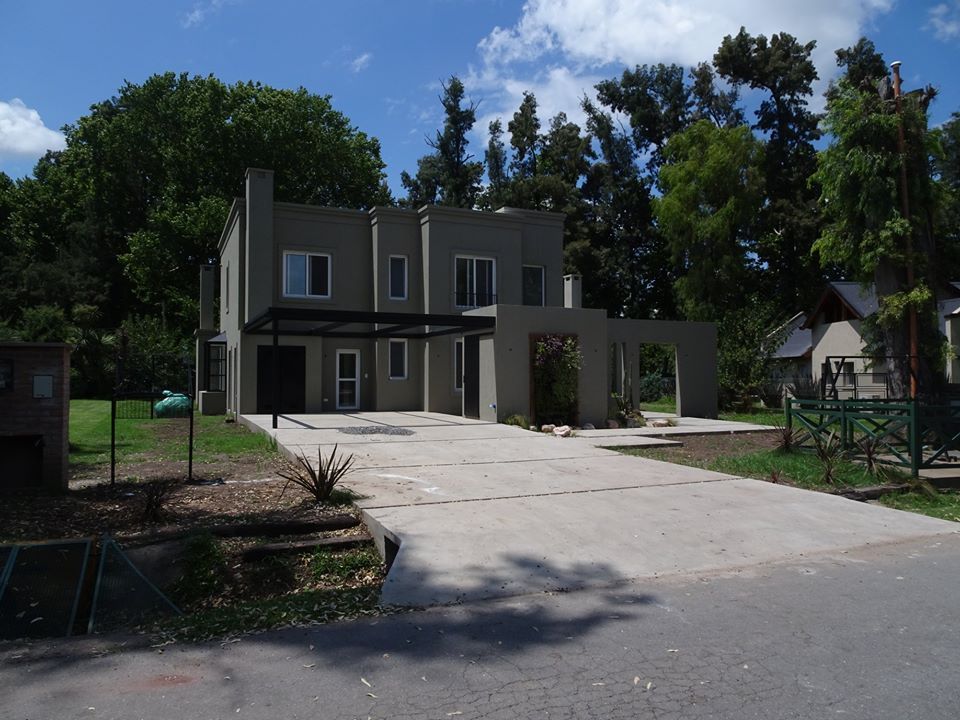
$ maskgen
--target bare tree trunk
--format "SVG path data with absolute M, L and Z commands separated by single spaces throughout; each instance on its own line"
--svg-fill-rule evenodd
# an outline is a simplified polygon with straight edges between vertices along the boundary
M 882 325 L 878 326 L 885 352 L 889 357 L 889 391 L 894 398 L 900 399 L 909 397 L 910 373 L 907 318 L 905 317 L 893 325 Z M 904 287 L 905 279 L 904 269 L 895 265 L 888 261 L 881 261 L 874 273 L 874 278 L 877 298 L 882 308 L 884 298 L 902 291 Z

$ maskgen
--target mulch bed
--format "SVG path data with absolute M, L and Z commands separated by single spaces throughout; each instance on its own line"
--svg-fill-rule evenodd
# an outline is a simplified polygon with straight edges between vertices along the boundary
M 728 434 L 690 435 L 675 438 L 684 444 L 680 447 L 675 446 L 656 448 L 657 455 L 668 461 L 686 464 L 707 464 L 719 458 L 765 450 L 773 450 L 777 445 L 777 431 Z
M 317 506 L 293 485 L 281 496 L 286 481 L 275 476 L 269 479 L 231 480 L 215 485 L 176 485 L 166 502 L 162 521 L 152 523 L 143 521 L 143 483 L 123 481 L 112 487 L 108 484 L 95 484 L 73 489 L 63 494 L 32 493 L 5 497 L 0 505 L 0 542 L 15 540 L 25 541 L 94 536 L 106 532 L 128 538 L 159 531 L 184 530 L 234 522 L 307 520 L 338 514 L 355 512 L 352 508 Z M 170 477 L 161 473 L 156 477 Z

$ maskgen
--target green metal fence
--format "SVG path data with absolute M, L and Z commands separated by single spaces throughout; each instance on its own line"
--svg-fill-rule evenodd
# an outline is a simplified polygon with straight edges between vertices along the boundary
M 857 399 L 839 400 L 812 400 L 788 398 L 786 405 L 786 425 L 799 431 L 801 445 L 812 445 L 832 434 L 838 439 L 844 449 L 856 454 L 859 440 L 868 439 L 874 442 L 881 460 L 888 463 L 908 467 L 915 477 L 921 469 L 933 467 L 944 468 L 960 467 L 960 406 L 931 404 L 914 400 Z

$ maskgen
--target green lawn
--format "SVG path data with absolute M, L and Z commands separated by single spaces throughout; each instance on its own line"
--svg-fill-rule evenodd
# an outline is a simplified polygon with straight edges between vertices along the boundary
M 826 491 L 842 487 L 875 485 L 886 482 L 901 483 L 909 481 L 909 477 L 892 468 L 887 469 L 885 476 L 881 478 L 868 474 L 862 464 L 844 460 L 837 465 L 836 484 L 830 486 L 824 482 L 821 464 L 813 453 L 804 451 L 785 452 L 774 449 L 742 452 L 732 448 L 730 453 L 706 460 L 668 448 L 621 448 L 619 452 L 663 461 L 688 465 L 742 477 L 769 480 L 776 473 L 780 482 L 791 484 L 805 489 Z M 888 507 L 923 514 L 942 519 L 960 522 L 960 491 L 946 490 L 934 496 L 918 490 L 902 493 L 887 494 L 880 499 L 880 503 Z
M 727 474 L 764 480 L 770 479 L 775 472 L 779 474 L 781 482 L 787 483 L 810 489 L 829 489 L 822 481 L 821 465 L 813 453 L 795 452 L 786 453 L 778 450 L 763 450 L 725 456 L 707 462 L 695 460 L 663 449 L 622 448 L 619 452 L 663 461 L 689 465 Z M 862 465 L 844 460 L 839 464 L 837 472 L 837 486 L 861 486 L 877 484 L 878 480 L 866 473 Z
M 911 492 L 887 495 L 881 498 L 880 502 L 888 507 L 915 512 L 946 520 L 960 522 L 960 492 L 954 491 L 944 491 L 935 498 L 921 492 Z
M 748 412 L 719 412 L 719 419 L 723 420 L 773 426 L 778 424 L 782 425 L 785 421 L 784 409 L 773 409 L 758 407 Z M 639 404 L 640 411 L 670 413 L 676 413 L 676 404 L 674 396 L 663 396 L 657 401 Z
M 188 419 L 118 420 L 116 425 L 118 461 L 132 462 L 138 459 L 167 460 L 181 460 L 187 457 Z M 202 416 L 198 414 L 194 416 L 194 459 L 198 462 L 209 462 L 225 456 L 232 457 L 249 454 L 266 455 L 276 452 L 271 442 L 265 435 L 252 433 L 239 424 L 225 422 L 222 416 Z M 110 400 L 72 400 L 70 406 L 70 462 L 77 464 L 97 464 L 110 462 Z

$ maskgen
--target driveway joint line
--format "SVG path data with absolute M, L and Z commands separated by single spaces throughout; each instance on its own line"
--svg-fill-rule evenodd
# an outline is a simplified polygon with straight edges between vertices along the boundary
M 360 506 L 363 511 L 372 510 L 398 508 L 420 507 L 424 506 L 504 500 L 527 499 L 532 498 L 582 494 L 629 490 L 644 490 L 665 487 L 673 487 L 685 485 L 693 485 L 722 482 L 734 480 L 749 480 L 749 478 L 731 476 L 725 477 L 673 482 L 660 483 L 655 485 L 632 485 L 612 487 L 571 490 L 561 490 L 550 492 L 475 498 L 462 498 L 446 500 L 432 500 L 428 502 L 418 502 L 401 504 Z

